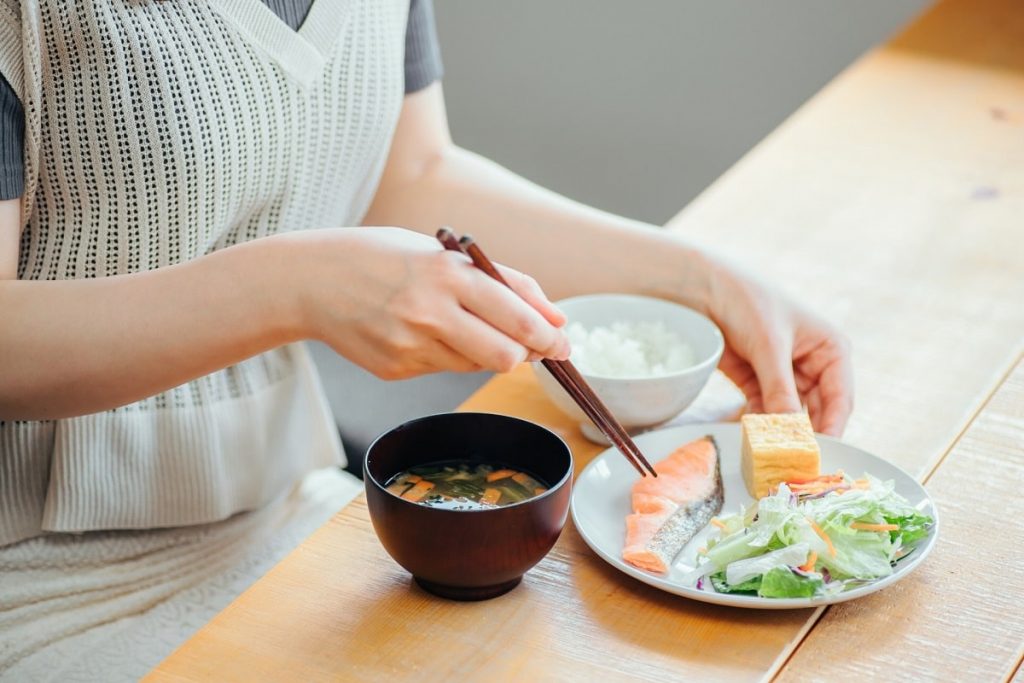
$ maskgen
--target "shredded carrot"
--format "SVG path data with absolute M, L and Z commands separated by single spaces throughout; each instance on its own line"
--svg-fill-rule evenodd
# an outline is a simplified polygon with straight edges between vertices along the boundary
M 405 481 L 408 483 L 417 483 L 421 481 L 422 477 L 418 475 L 412 474 L 406 475 Z
M 492 482 L 506 478 L 511 477 L 519 473 L 515 471 L 508 469 L 503 469 L 488 474 L 486 477 L 487 482 Z
M 895 524 L 875 524 L 858 522 L 850 523 L 850 528 L 858 530 L 873 531 L 881 532 L 886 531 L 894 531 L 899 530 L 899 526 Z
M 698 549 L 698 553 L 702 555 L 706 554 L 707 552 L 707 548 L 702 546 Z
M 513 481 L 520 484 L 525 486 L 528 485 L 530 477 L 524 473 L 517 473 L 512 476 Z
M 827 474 L 812 478 L 806 479 L 794 479 L 786 482 L 790 487 L 797 486 L 801 486 L 811 484 L 834 483 L 844 480 L 841 471 L 836 474 Z
M 835 547 L 830 539 L 827 535 L 814 520 L 807 516 L 807 519 L 812 528 L 815 532 L 826 544 L 828 548 L 830 556 L 835 557 L 836 553 Z
M 789 487 L 792 491 L 799 493 L 807 493 L 824 491 L 842 485 L 840 482 L 822 482 L 820 483 L 816 483 L 804 485 L 793 485 Z
M 794 493 L 803 494 L 811 494 L 826 491 L 837 486 L 834 484 L 822 484 L 820 485 L 796 486 L 789 487 Z
M 801 570 L 807 572 L 813 571 L 818 558 L 818 554 L 812 549 L 806 562 L 802 565 L 797 568 Z
M 432 481 L 421 480 L 408 490 L 401 496 L 402 498 L 413 502 L 417 502 L 423 498 L 435 485 Z
M 494 488 L 486 488 L 480 500 L 481 504 L 496 505 L 501 496 L 501 490 Z
M 835 485 L 828 485 L 819 487 L 802 489 L 793 489 L 792 493 L 802 497 L 810 497 L 819 496 L 834 491 L 840 491 L 842 487 Z
M 726 529 L 727 525 L 723 522 L 717 518 L 712 518 L 709 522 L 720 529 Z
M 547 490 L 546 488 L 542 487 L 536 487 L 534 490 L 534 495 L 540 495 L 546 492 Z

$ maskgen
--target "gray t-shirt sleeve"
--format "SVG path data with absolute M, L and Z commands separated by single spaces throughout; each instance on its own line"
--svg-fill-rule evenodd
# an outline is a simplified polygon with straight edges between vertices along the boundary
M 421 90 L 442 77 L 443 69 L 433 10 L 432 0 L 411 0 L 406 34 L 405 73 L 405 90 L 407 94 Z M 23 159 L 25 119 L 21 103 L 6 78 L 0 75 L 0 201 L 19 198 L 24 192 L 24 164 Z M 289 0 L 285 2 L 268 3 L 289 25 L 300 24 L 313 0 Z
M 8 81 L 0 74 L 0 200 L 8 200 L 20 197 L 24 190 L 24 180 L 23 159 L 25 119 L 21 103 Z
M 406 35 L 405 68 L 405 93 L 409 94 L 423 89 L 444 76 L 432 0 L 411 0 Z

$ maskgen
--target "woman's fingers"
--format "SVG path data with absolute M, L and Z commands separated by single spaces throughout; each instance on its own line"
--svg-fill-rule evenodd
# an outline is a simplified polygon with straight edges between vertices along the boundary
M 760 387 L 758 383 L 756 374 L 750 365 L 727 346 L 718 367 L 748 399 L 748 412 L 753 412 L 751 401 L 757 401 L 760 406 Z
M 543 316 L 538 309 L 526 302 L 514 291 L 489 278 L 480 271 L 475 271 L 475 283 L 460 293 L 460 302 L 464 308 L 520 345 L 545 357 L 561 360 L 569 357 L 569 343 L 563 332 Z
M 439 339 L 456 353 L 483 369 L 499 372 L 508 372 L 529 357 L 529 349 L 467 310 L 453 306 L 449 315 L 444 316 L 444 322 L 438 326 L 436 333 Z
M 815 387 L 804 395 L 804 398 L 809 418 L 813 426 L 821 425 L 822 409 L 821 394 L 817 387 Z M 817 426 L 816 431 L 821 431 Z
M 818 382 L 818 389 L 821 399 L 821 415 L 820 424 L 815 425 L 819 432 L 839 437 L 844 430 L 853 408 L 853 378 L 852 367 L 848 355 L 840 354 L 833 357 L 832 362 L 824 366 Z
M 477 372 L 483 369 L 478 363 L 452 348 L 443 341 L 433 339 L 424 343 L 423 357 L 422 362 L 430 367 L 431 371 L 438 372 L 444 371 L 459 372 Z
M 566 323 L 566 317 L 546 296 L 539 285 L 533 278 L 513 269 L 502 266 L 498 266 L 499 271 L 514 291 L 545 318 L 552 326 L 561 327 Z
M 821 322 L 813 319 L 805 322 L 800 332 L 808 342 L 804 344 L 808 350 L 798 350 L 795 361 L 798 386 L 804 391 L 802 384 L 812 382 L 819 401 L 819 410 L 813 421 L 816 431 L 837 436 L 841 434 L 853 409 L 853 377 L 849 343 L 841 333 Z
M 750 364 L 727 350 L 720 367 L 748 397 L 748 411 L 773 413 L 797 411 L 801 409 L 801 397 L 806 405 L 815 431 L 834 436 L 841 435 L 852 411 L 853 381 L 851 364 L 846 346 L 837 342 L 822 345 L 799 360 L 795 369 L 785 349 L 769 350 L 767 344 L 754 354 Z
M 796 412 L 800 410 L 801 406 L 795 383 L 791 349 L 791 345 L 769 337 L 754 350 L 749 361 L 756 373 L 764 411 L 770 413 Z
M 409 332 L 401 339 L 380 340 L 376 343 L 371 343 L 358 350 L 363 365 L 381 379 L 392 380 L 406 379 L 426 374 L 445 371 L 458 372 L 477 372 L 485 369 L 477 362 L 439 340 L 423 335 Z

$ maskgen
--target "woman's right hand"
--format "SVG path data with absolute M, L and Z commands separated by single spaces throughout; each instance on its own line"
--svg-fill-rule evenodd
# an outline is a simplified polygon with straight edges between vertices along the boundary
M 296 232 L 272 238 L 289 245 L 288 279 L 297 286 L 303 336 L 327 342 L 335 351 L 383 379 L 400 379 L 438 371 L 508 371 L 523 361 L 542 358 L 567 359 L 570 346 L 561 329 L 566 318 L 550 303 L 533 279 L 509 268 L 500 267 L 513 292 L 474 267 L 466 256 L 445 250 L 430 237 L 399 228 L 346 228 Z

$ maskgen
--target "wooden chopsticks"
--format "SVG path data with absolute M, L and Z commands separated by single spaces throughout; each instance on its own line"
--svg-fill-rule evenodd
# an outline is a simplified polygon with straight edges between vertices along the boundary
M 648 472 L 656 478 L 657 473 L 640 451 L 626 431 L 611 413 L 569 360 L 561 361 L 543 359 L 541 362 L 598 428 L 617 448 L 637 470 L 642 476 L 646 476 Z M 511 289 L 501 274 L 471 237 L 466 235 L 459 240 L 449 228 L 442 228 L 437 233 L 437 239 L 448 250 L 461 252 L 470 258 L 475 266 L 492 278 Z

